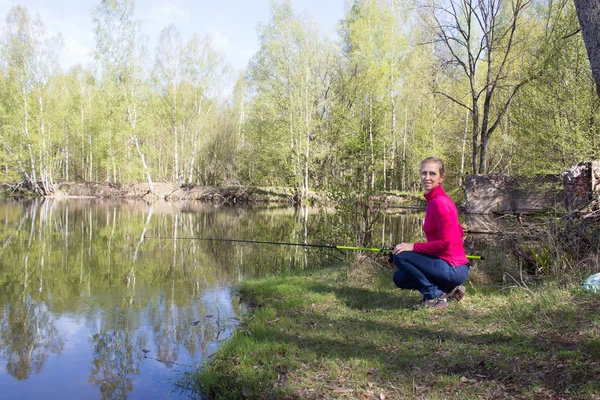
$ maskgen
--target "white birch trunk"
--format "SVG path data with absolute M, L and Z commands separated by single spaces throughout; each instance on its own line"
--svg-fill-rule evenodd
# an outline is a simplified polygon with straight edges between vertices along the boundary
M 148 182 L 150 194 L 154 194 L 155 192 L 154 186 L 151 178 L 150 171 L 145 159 L 144 153 L 143 153 L 139 144 L 139 140 L 137 135 L 135 132 L 137 120 L 137 109 L 134 103 L 133 106 L 128 108 L 128 113 L 131 126 L 133 133 L 132 138 L 136 147 L 136 149 L 143 165 L 144 170 Z
M 22 94 L 24 102 L 24 109 L 25 113 L 24 118 L 24 133 L 27 140 L 27 146 L 29 154 L 31 166 L 31 170 L 29 180 L 30 180 L 30 184 L 35 192 L 42 195 L 42 191 L 37 182 L 36 163 L 30 136 L 29 127 L 29 120 L 28 105 L 25 92 L 24 90 Z
M 374 148 L 373 125 L 373 117 L 372 102 L 372 98 L 370 95 L 369 100 L 369 132 L 370 154 L 371 177 L 370 182 L 370 188 L 374 190 L 375 176 L 375 170 L 374 163 L 375 165 L 374 152 Z
M 67 124 L 66 131 L 66 161 L 65 159 L 66 165 L 66 169 L 65 174 L 66 180 L 68 183 L 69 179 L 69 173 L 70 155 L 70 151 L 69 144 L 70 146 L 69 137 L 70 135 L 68 122 Z
M 406 104 L 405 109 L 405 120 L 403 136 L 403 140 L 402 161 L 402 191 L 406 190 L 406 156 L 407 134 L 407 129 L 408 111 L 408 107 Z
M 179 182 L 179 134 L 177 124 L 177 89 L 176 82 L 173 82 L 173 106 L 172 113 L 174 140 L 174 165 L 175 163 L 174 172 L 174 178 L 175 182 Z
M 82 99 L 82 102 L 80 108 L 80 113 L 81 135 L 81 170 L 82 176 L 85 180 L 86 175 L 85 170 L 85 139 L 84 116 L 84 104 Z M 84 100 L 85 90 L 83 87 L 81 91 L 82 97 Z
M 309 168 L 310 146 L 310 139 L 311 131 L 310 126 L 311 120 L 310 115 L 308 94 L 309 80 L 310 80 L 309 73 L 310 72 L 308 66 L 306 67 L 305 92 L 305 114 L 306 136 L 305 160 L 304 177 L 304 193 L 303 197 L 306 199 L 308 197 L 309 185 Z
M 384 141 L 383 148 L 383 185 L 384 189 L 387 189 L 387 167 L 386 152 L 386 148 L 385 143 Z
M 88 136 L 89 166 L 89 179 L 90 181 L 94 181 L 93 169 L 93 143 L 92 132 L 90 128 Z M 88 114 L 90 121 L 92 118 L 92 110 L 91 97 L 88 103 Z
M 244 147 L 245 143 L 245 138 L 243 129 L 242 129 L 245 116 L 244 113 L 244 101 L 243 96 L 240 103 L 240 114 L 238 124 L 238 137 L 240 141 L 242 149 Z

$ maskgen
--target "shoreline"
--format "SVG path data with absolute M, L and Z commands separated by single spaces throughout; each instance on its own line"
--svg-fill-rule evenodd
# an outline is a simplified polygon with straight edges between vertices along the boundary
M 154 183 L 154 193 L 150 193 L 148 183 L 132 183 L 62 182 L 55 185 L 56 189 L 52 194 L 44 196 L 36 196 L 32 193 L 22 192 L 15 194 L 10 192 L 13 185 L 6 183 L 1 183 L 1 194 L 6 197 L 13 198 L 19 198 L 42 197 L 49 198 L 132 199 L 139 199 L 149 201 L 170 200 L 185 201 L 200 201 L 209 203 L 230 204 L 275 203 L 293 206 L 301 203 L 294 188 L 276 187 L 264 187 L 252 188 L 241 186 L 203 186 L 169 183 Z M 386 211 L 394 213 L 393 209 L 418 210 L 424 210 L 424 204 L 420 194 L 390 192 L 381 194 Z M 325 195 L 317 192 L 311 192 L 305 201 L 310 205 L 326 203 Z

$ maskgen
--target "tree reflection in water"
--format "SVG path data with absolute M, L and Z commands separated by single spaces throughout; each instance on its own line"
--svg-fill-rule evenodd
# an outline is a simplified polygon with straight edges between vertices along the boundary
M 297 210 L 286 208 L 252 208 L 216 207 L 199 203 L 149 205 L 143 202 L 45 199 L 40 201 L 0 202 L 0 296 L 0 372 L 0 387 L 7 388 L 8 397 L 43 398 L 55 391 L 66 398 L 99 397 L 103 399 L 150 398 L 160 391 L 173 390 L 167 382 L 210 356 L 233 331 L 244 309 L 230 286 L 250 277 L 285 273 L 312 265 L 321 267 L 337 259 L 337 253 L 315 252 L 300 248 L 256 246 L 183 239 L 198 236 L 288 242 L 310 242 L 303 227 L 306 222 Z
M 144 357 L 143 350 L 145 339 L 136 333 L 133 334 L 127 330 L 96 333 L 92 335 L 93 352 L 89 380 L 92 385 L 99 388 L 103 399 L 125 399 L 134 387 L 131 376 L 139 374 L 140 370 L 139 366 Z
M 64 346 L 64 342 L 45 303 L 33 300 L 29 297 L 25 297 L 23 301 L 10 303 L 4 307 L 0 324 L 0 355 L 7 360 L 6 369 L 9 374 L 19 380 L 27 380 L 31 374 L 36 374 L 41 371 L 47 359 L 49 354 L 60 354 Z

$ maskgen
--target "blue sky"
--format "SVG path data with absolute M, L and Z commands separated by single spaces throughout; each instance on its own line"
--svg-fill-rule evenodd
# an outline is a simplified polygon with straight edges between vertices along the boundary
M 244 68 L 250 58 L 258 49 L 257 24 L 268 21 L 270 16 L 269 0 L 136 0 L 136 18 L 141 20 L 143 33 L 148 36 L 150 52 L 154 51 L 160 31 L 171 23 L 175 24 L 185 41 L 195 33 L 202 37 L 209 33 L 213 39 L 214 47 L 224 55 L 228 63 L 238 69 Z M 87 64 L 91 59 L 90 54 L 94 48 L 93 25 L 90 11 L 100 1 L 92 0 L 0 0 L 0 26 L 4 26 L 7 11 L 13 6 L 18 5 L 26 7 L 33 15 L 38 14 L 47 27 L 62 34 L 65 44 L 61 62 L 62 68 L 67 69 L 76 64 Z M 291 0 L 295 11 L 308 13 L 318 24 L 322 32 L 335 39 L 337 23 L 343 18 L 346 0 Z

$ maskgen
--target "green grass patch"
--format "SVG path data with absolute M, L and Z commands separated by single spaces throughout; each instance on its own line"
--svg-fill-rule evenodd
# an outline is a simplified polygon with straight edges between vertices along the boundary
M 195 391 L 212 399 L 323 399 L 415 399 L 497 399 L 598 398 L 600 391 L 600 296 L 583 291 L 577 287 L 543 282 L 536 287 L 467 287 L 467 298 L 444 310 L 413 310 L 412 305 L 420 300 L 418 293 L 396 290 L 388 273 L 387 280 L 379 276 L 367 283 L 350 282 L 343 267 L 296 276 L 267 278 L 243 283 L 240 294 L 253 306 L 238 330 L 200 370 L 190 378 Z

